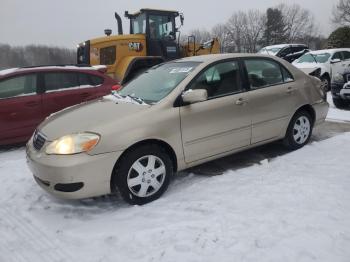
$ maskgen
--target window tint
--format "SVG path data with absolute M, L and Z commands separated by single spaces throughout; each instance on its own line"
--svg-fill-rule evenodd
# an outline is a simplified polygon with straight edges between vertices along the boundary
M 76 73 L 56 72 L 49 72 L 44 74 L 44 78 L 46 91 L 50 91 L 64 89 L 70 88 L 77 87 L 79 86 L 77 74 Z
M 104 80 L 104 78 L 92 75 L 90 75 L 91 83 L 94 87 L 95 86 L 103 84 Z
M 88 86 L 92 85 L 92 83 L 90 79 L 90 76 L 87 74 L 80 73 L 78 74 L 79 82 L 80 86 Z
M 208 97 L 215 97 L 233 93 L 239 92 L 243 89 L 238 63 L 234 61 L 230 61 L 232 62 L 227 62 L 218 64 L 211 67 L 204 72 L 200 74 L 198 78 L 192 83 L 189 89 L 205 89 L 208 93 Z
M 101 48 L 100 51 L 100 64 L 103 65 L 110 65 L 115 63 L 116 57 L 116 46 L 111 46 L 109 47 Z
M 293 50 L 289 47 L 286 47 L 282 49 L 278 55 L 278 56 L 282 57 L 287 55 L 291 53 L 292 51 Z
M 293 49 L 293 53 L 301 52 L 302 51 L 306 49 L 304 46 L 296 46 L 291 49 Z
M 245 65 L 247 69 L 251 89 L 256 89 L 267 86 L 283 83 L 283 77 L 281 71 L 280 65 L 275 62 L 270 60 L 260 59 L 250 59 L 245 61 Z
M 344 60 L 346 60 L 350 59 L 350 52 L 346 51 L 344 51 L 343 54 Z
M 36 82 L 37 80 L 36 75 L 32 74 L 27 74 L 29 75 L 18 76 L 20 77 L 14 77 L 0 82 L 0 99 L 2 98 L 6 98 L 24 95 L 35 94 L 36 92 Z
M 336 52 L 332 57 L 332 59 L 338 59 L 343 60 L 341 54 L 341 52 Z

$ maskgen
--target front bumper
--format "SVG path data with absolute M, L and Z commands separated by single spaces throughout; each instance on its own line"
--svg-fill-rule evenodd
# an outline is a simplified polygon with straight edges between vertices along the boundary
M 38 151 L 33 147 L 32 138 L 27 144 L 26 152 L 27 158 L 27 163 L 36 181 L 43 189 L 52 194 L 61 198 L 72 199 L 79 199 L 108 194 L 111 192 L 110 183 L 113 170 L 115 164 L 122 152 L 120 151 L 94 155 L 89 155 L 84 153 L 73 155 L 48 155 L 44 153 L 45 147 Z
M 340 83 L 332 83 L 331 87 L 332 97 L 335 98 L 347 100 L 350 100 L 350 82 L 348 82 L 344 84 Z

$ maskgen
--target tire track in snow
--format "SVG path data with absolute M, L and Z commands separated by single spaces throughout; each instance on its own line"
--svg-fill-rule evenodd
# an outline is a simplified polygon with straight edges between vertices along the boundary
M 37 225 L 23 217 L 18 213 L 7 207 L 3 207 L 0 211 L 0 226 L 6 228 L 7 233 L 1 233 L 0 237 L 1 255 L 5 255 L 6 258 L 12 258 L 15 262 L 26 261 L 44 262 L 46 261 L 55 262 L 74 261 L 70 253 L 67 248 L 63 248 L 60 242 L 55 235 L 49 236 L 42 231 Z M 11 236 L 8 235 L 8 231 L 10 231 Z

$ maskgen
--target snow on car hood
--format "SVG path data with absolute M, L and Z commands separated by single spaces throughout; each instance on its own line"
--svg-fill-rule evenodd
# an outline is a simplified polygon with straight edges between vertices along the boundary
M 131 102 L 126 102 L 121 99 L 115 99 L 109 96 L 106 96 L 100 99 L 70 107 L 53 114 L 46 119 L 37 129 L 42 133 L 51 141 L 65 135 L 82 132 L 93 132 L 106 123 L 117 122 L 121 121 L 126 118 L 129 118 L 133 115 L 151 106 L 150 105 Z
M 293 65 L 305 73 L 308 74 L 312 72 L 318 68 L 321 68 L 321 76 L 325 70 L 325 66 L 321 63 L 293 63 Z

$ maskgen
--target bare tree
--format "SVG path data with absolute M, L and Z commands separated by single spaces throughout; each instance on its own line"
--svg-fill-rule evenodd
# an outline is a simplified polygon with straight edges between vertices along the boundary
M 332 19 L 333 23 L 343 25 L 349 25 L 350 23 L 350 0 L 339 0 L 338 4 L 333 8 L 333 17 Z
M 211 33 L 212 37 L 218 38 L 220 43 L 221 53 L 229 52 L 231 43 L 230 41 L 229 38 L 228 30 L 225 24 L 218 24 L 214 26 Z
M 239 12 L 236 12 L 231 16 L 226 24 L 226 26 L 228 30 L 229 39 L 234 46 L 234 50 L 233 51 L 237 52 L 241 52 L 245 51 L 245 40 L 243 37 L 245 33 L 244 30 L 245 24 L 247 19 L 245 13 L 241 11 L 237 11 Z
M 245 20 L 244 30 L 245 34 L 244 33 L 245 43 L 246 47 L 245 48 L 247 52 L 256 52 L 258 43 L 260 40 L 264 31 L 266 20 L 266 16 L 258 10 L 249 10 L 246 15 Z
M 195 29 L 189 32 L 189 36 L 195 36 L 195 39 L 196 43 L 202 43 L 207 41 L 211 39 L 212 37 L 210 32 L 204 29 Z
M 316 29 L 314 21 L 314 17 L 309 10 L 301 8 L 299 5 L 295 4 L 291 5 L 281 4 L 276 7 L 282 12 L 285 25 L 285 29 L 287 41 L 291 43 L 297 41 L 308 41 L 308 39 L 317 33 L 317 29 Z

